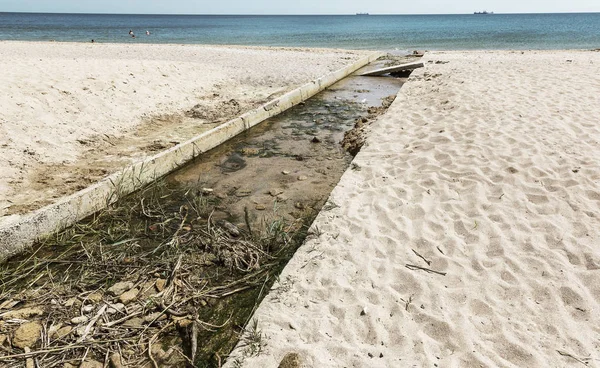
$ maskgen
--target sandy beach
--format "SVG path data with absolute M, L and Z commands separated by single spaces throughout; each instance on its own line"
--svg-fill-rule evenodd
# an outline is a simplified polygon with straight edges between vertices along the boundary
M 312 234 L 295 255 L 253 317 L 261 331 L 260 350 L 244 339 L 225 366 L 277 367 L 284 357 L 308 367 L 600 367 L 600 210 L 600 127 L 598 123 L 600 86 L 600 53 L 583 51 L 480 51 L 476 52 L 438 52 L 425 54 L 425 68 L 414 72 L 387 113 L 374 124 L 366 144 L 331 195 L 312 227 Z
M 0 42 L 0 131 L 0 222 L 46 205 L 58 198 L 82 189 L 133 162 L 175 145 L 309 81 L 349 64 L 367 53 L 341 50 L 286 48 L 202 46 L 198 45 L 157 45 L 93 44 L 41 42 Z

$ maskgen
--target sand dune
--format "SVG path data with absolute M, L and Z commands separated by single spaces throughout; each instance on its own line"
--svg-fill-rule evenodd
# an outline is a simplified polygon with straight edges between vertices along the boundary
M 58 197 L 75 192 L 142 157 L 169 147 L 209 129 L 226 119 L 235 117 L 269 99 L 344 66 L 366 53 L 341 50 L 210 46 L 192 45 L 145 45 L 32 42 L 0 42 L 0 174 L 0 221 L 7 219 L 6 215 L 22 213 L 48 204 Z M 185 114 L 196 105 L 193 115 Z
M 426 54 L 426 67 L 413 74 L 388 112 L 373 127 L 367 144 L 355 159 L 355 169 L 347 171 L 331 195 L 329 210 L 323 210 L 313 226 L 314 234 L 296 254 L 255 314 L 265 345 L 261 354 L 243 359 L 246 367 L 276 367 L 287 353 L 297 352 L 307 367 L 600 367 L 600 99 L 600 53 L 571 51 L 523 52 L 442 52 Z M 248 351 L 241 345 L 233 356 L 242 357 Z

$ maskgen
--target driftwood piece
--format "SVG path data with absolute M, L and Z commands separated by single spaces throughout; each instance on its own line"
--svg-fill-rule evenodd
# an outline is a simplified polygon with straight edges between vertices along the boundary
M 361 74 L 361 76 L 378 76 L 391 73 L 412 70 L 417 69 L 422 67 L 425 65 L 422 63 L 408 63 L 410 64 L 405 64 L 394 66 L 378 69 L 365 73 Z

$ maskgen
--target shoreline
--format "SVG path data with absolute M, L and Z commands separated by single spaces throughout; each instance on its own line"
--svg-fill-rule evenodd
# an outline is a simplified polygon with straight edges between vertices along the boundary
M 166 42 L 162 43 L 142 42 L 108 42 L 96 41 L 93 43 L 89 41 L 68 41 L 46 40 L 4 40 L 0 39 L 0 45 L 13 43 L 40 44 L 90 45 L 137 46 L 141 47 L 148 46 L 197 47 L 220 48 L 227 49 L 231 48 L 238 49 L 261 50 L 267 49 L 272 50 L 307 51 L 316 51 L 351 52 L 362 53 L 378 51 L 401 55 L 408 54 L 415 50 L 425 50 L 425 52 L 488 52 L 501 51 L 508 52 L 512 51 L 551 52 L 567 52 L 571 51 L 580 52 L 600 52 L 600 43 L 597 48 L 592 47 L 580 48 L 532 48 L 528 47 L 520 48 L 511 47 L 503 48 L 491 48 L 487 49 L 479 48 L 450 48 L 452 49 L 433 48 L 425 49 L 421 46 L 417 46 L 407 49 L 350 48 L 319 46 L 298 46 L 272 45 L 255 45 L 233 44 L 188 43 Z

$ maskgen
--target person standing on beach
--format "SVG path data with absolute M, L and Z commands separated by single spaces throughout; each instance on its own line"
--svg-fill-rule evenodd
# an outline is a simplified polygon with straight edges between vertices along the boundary
M 146 32 L 147 37 L 148 36 L 150 35 L 150 31 L 148 29 Z

